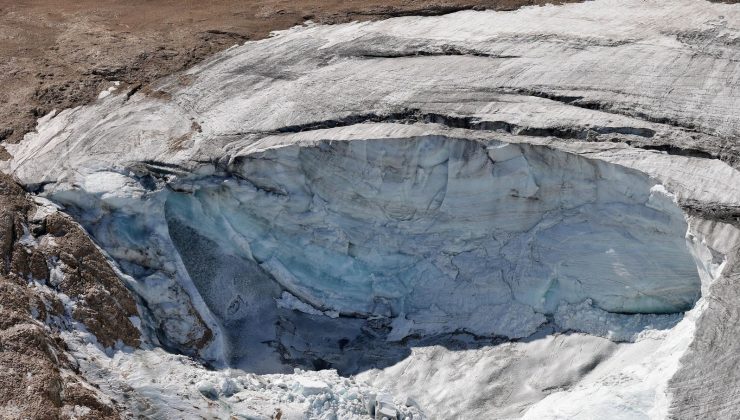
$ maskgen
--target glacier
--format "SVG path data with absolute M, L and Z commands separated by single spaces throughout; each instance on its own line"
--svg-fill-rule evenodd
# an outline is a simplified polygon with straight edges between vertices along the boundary
M 254 367 L 277 369 L 279 362 L 269 346 L 259 350 L 249 343 L 281 341 L 282 321 L 277 297 L 286 294 L 303 306 L 309 315 L 360 319 L 356 332 L 335 339 L 350 341 L 369 320 L 386 324 L 386 340 L 400 341 L 407 337 L 462 332 L 477 336 L 528 337 L 549 321 L 565 330 L 608 333 L 607 322 L 579 326 L 577 313 L 567 321 L 564 313 L 578 309 L 620 314 L 654 314 L 637 324 L 672 326 L 681 319 L 675 315 L 691 309 L 700 296 L 702 265 L 694 259 L 686 240 L 688 225 L 684 213 L 661 184 L 639 172 L 539 146 L 491 141 L 485 142 L 434 135 L 394 139 L 327 141 L 270 147 L 235 157 L 225 174 L 183 176 L 160 190 L 147 191 L 146 181 L 117 173 L 96 172 L 84 178 L 85 188 L 59 191 L 47 195 L 77 217 L 130 275 L 142 280 L 135 286 L 151 308 L 167 296 L 166 277 L 174 277 L 190 293 L 201 298 L 203 317 L 214 323 L 220 339 L 210 356 L 215 362 L 238 365 L 241 358 Z
M 145 345 L 140 349 L 106 353 L 85 342 L 84 333 L 68 337 L 86 372 L 106 389 L 133 388 L 149 405 L 142 413 L 177 417 L 170 404 L 195 416 L 210 412 L 206 405 L 191 408 L 166 393 L 220 401 L 229 413 L 268 387 L 295 418 L 323 416 L 314 389 L 348 417 L 363 414 L 360 400 L 385 390 L 397 396 L 396 406 L 425 417 L 540 418 L 659 418 L 708 414 L 693 403 L 687 387 L 711 368 L 701 353 L 724 319 L 732 319 L 736 305 L 723 299 L 737 275 L 740 192 L 736 137 L 740 135 L 736 40 L 740 25 L 736 6 L 682 0 L 668 6 L 660 2 L 598 0 L 581 4 L 527 8 L 514 12 L 461 12 L 438 17 L 409 17 L 333 26 L 307 24 L 232 48 L 182 74 L 160 81 L 155 96 L 142 91 L 112 92 L 91 105 L 46 115 L 22 143 L 7 146 L 14 159 L 2 165 L 30 190 L 70 213 L 105 251 L 138 300 Z M 187 354 L 215 370 L 208 370 L 170 352 Z
M 414 332 L 425 334 L 463 330 L 479 335 L 497 335 L 515 338 L 530 336 L 561 303 L 578 303 L 590 297 L 601 310 L 629 313 L 677 313 L 691 308 L 699 296 L 700 280 L 685 241 L 687 226 L 684 216 L 665 191 L 647 177 L 611 166 L 521 145 L 497 144 L 487 146 L 467 141 L 432 137 L 413 139 L 319 143 L 313 146 L 272 148 L 237 161 L 232 178 L 196 181 L 196 190 L 170 194 L 165 203 L 166 220 L 178 251 L 192 246 L 194 237 L 206 237 L 212 245 L 197 248 L 221 247 L 215 254 L 241 256 L 248 260 L 234 273 L 235 264 L 213 258 L 200 264 L 191 250 L 183 260 L 202 295 L 215 295 L 208 306 L 223 320 L 243 318 L 240 307 L 252 307 L 233 279 L 269 277 L 285 290 L 323 311 L 335 311 L 341 315 L 391 318 L 394 328 L 391 334 L 398 340 Z M 183 225 L 189 225 L 189 234 L 179 234 Z M 229 232 L 230 239 L 223 245 L 223 232 Z M 272 296 L 259 290 L 251 294 Z

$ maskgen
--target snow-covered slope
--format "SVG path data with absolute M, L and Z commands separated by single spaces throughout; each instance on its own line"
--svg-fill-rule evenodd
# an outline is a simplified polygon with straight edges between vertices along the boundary
M 718 301 L 712 298 L 737 268 L 740 173 L 737 169 L 740 97 L 740 8 L 685 0 L 672 2 L 600 0 L 576 5 L 527 8 L 514 12 L 462 12 L 439 17 L 410 17 L 370 23 L 293 28 L 266 40 L 234 47 L 186 73 L 160 82 L 152 91 L 111 94 L 92 105 L 46 116 L 24 142 L 8 148 L 13 157 L 6 167 L 27 187 L 65 207 L 114 259 L 141 302 L 148 348 L 161 346 L 201 357 L 219 368 L 231 367 L 262 375 L 331 367 L 385 388 L 401 399 L 410 395 L 430 418 L 481 417 L 586 418 L 596 415 L 627 418 L 704 415 L 688 395 L 690 369 L 707 369 L 694 338 Z M 138 386 L 130 374 L 145 369 L 147 357 L 175 371 L 217 382 L 234 374 L 222 371 L 207 375 L 151 348 L 86 365 L 89 374 L 112 390 Z M 232 397 L 194 383 L 178 387 L 177 395 L 205 395 L 239 411 Z M 156 413 L 171 402 L 158 396 L 171 386 L 166 379 L 145 398 Z M 324 379 L 333 396 L 350 386 L 328 374 Z M 302 400 L 294 410 L 309 410 Z

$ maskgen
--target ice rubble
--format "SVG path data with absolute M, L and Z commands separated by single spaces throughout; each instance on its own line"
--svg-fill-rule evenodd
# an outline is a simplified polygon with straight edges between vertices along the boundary
M 391 396 L 385 391 L 353 377 L 340 377 L 335 370 L 307 371 L 296 369 L 289 374 L 258 375 L 233 369 L 209 370 L 185 356 L 168 353 L 160 349 L 135 349 L 127 348 L 107 353 L 90 341 L 90 335 L 82 329 L 65 333 L 64 337 L 81 368 L 107 395 L 124 395 L 129 412 L 145 418 L 215 418 L 263 419 L 272 418 L 279 413 L 283 419 L 352 420 L 367 419 L 377 396 L 384 396 L 386 413 L 394 412 L 397 420 L 420 420 L 428 418 L 417 405 L 405 398 Z

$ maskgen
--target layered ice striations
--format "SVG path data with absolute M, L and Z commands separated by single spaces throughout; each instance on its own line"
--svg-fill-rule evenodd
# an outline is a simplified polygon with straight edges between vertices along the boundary
M 264 296 L 278 297 L 280 287 L 315 309 L 347 316 L 392 319 L 390 339 L 458 331 L 518 338 L 532 334 L 562 304 L 578 304 L 588 300 L 599 310 L 623 313 L 677 313 L 690 309 L 700 294 L 700 279 L 685 240 L 687 226 L 682 212 L 663 189 L 644 174 L 600 161 L 595 161 L 543 147 L 519 144 L 491 143 L 431 136 L 408 139 L 320 142 L 308 146 L 294 145 L 269 149 L 235 159 L 231 164 L 232 177 L 201 179 L 195 188 L 169 194 L 165 202 L 167 225 L 193 281 L 213 313 L 229 324 L 247 316 Z M 272 278 L 279 284 L 259 289 L 270 282 L 258 280 Z M 193 237 L 204 238 L 200 247 Z
M 86 215 L 92 232 L 141 281 L 142 295 L 155 308 L 173 292 L 165 279 L 174 277 L 193 297 L 194 305 L 223 332 L 220 350 L 226 359 L 240 356 L 238 348 L 275 339 L 274 323 L 288 296 L 309 315 L 387 320 L 391 328 L 388 339 L 463 331 L 478 335 L 518 338 L 529 336 L 561 308 L 554 320 L 565 319 L 563 328 L 578 329 L 569 306 L 602 312 L 668 314 L 687 311 L 700 296 L 700 282 L 696 265 L 686 245 L 687 226 L 684 215 L 661 185 L 638 171 L 540 146 L 467 140 L 434 135 L 403 139 L 320 141 L 264 149 L 232 158 L 228 174 L 189 177 L 147 195 L 148 208 L 137 204 L 142 187 L 134 177 L 119 183 L 127 188 L 107 188 L 107 198 L 94 192 L 59 192 L 54 199 L 78 206 L 90 204 L 94 197 L 103 198 L 111 214 Z M 178 335 L 187 329 L 187 321 L 165 311 L 158 316 L 181 322 L 165 334 Z M 596 335 L 608 326 L 583 327 Z M 681 317 L 670 316 L 657 324 L 675 323 Z M 269 348 L 256 356 L 268 361 Z

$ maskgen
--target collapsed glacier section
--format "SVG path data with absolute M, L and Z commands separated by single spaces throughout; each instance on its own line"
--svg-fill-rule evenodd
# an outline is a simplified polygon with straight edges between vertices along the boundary
M 487 146 L 474 141 L 431 136 L 421 138 L 334 142 L 274 148 L 232 159 L 233 178 L 198 182 L 192 191 L 170 194 L 165 205 L 170 232 L 184 224 L 221 247 L 221 254 L 242 256 L 259 266 L 253 271 L 271 276 L 284 289 L 318 309 L 351 316 L 392 318 L 392 336 L 399 339 L 413 333 L 430 334 L 462 330 L 478 335 L 498 335 L 516 339 L 530 335 L 562 304 L 576 304 L 588 299 L 604 311 L 628 313 L 676 313 L 690 309 L 699 296 L 700 283 L 695 264 L 685 244 L 687 227 L 683 213 L 662 188 L 646 176 L 617 166 L 535 146 L 494 143 Z M 227 272 L 222 276 L 193 277 L 203 295 L 220 294 L 214 301 L 221 315 L 241 316 L 242 292 L 226 295 L 223 282 L 239 274 Z M 215 258 L 188 271 L 230 266 Z M 178 248 L 187 248 L 193 239 L 183 235 Z M 249 279 L 252 270 L 240 274 Z
M 671 194 L 644 173 L 539 145 L 431 135 L 400 138 L 317 140 L 275 145 L 269 137 L 235 153 L 221 172 L 181 174 L 178 178 L 152 163 L 147 173 L 92 172 L 81 180 L 81 188 L 66 184 L 45 187 L 49 197 L 66 206 L 121 265 L 152 315 L 151 327 L 163 344 L 187 350 L 206 324 L 212 341 L 201 342 L 201 355 L 221 363 L 234 364 L 260 372 L 282 371 L 286 361 L 304 366 L 333 366 L 344 372 L 356 372 L 372 366 L 348 350 L 373 340 L 382 342 L 462 332 L 478 336 L 516 339 L 530 336 L 549 321 L 562 330 L 575 330 L 627 341 L 645 328 L 671 328 L 701 295 L 700 274 L 687 242 L 687 220 Z M 322 339 L 310 336 L 316 330 L 329 330 Z M 392 363 L 397 356 L 391 352 L 382 363 Z

